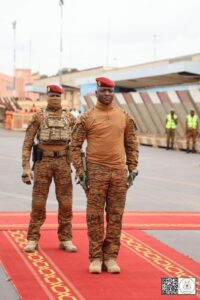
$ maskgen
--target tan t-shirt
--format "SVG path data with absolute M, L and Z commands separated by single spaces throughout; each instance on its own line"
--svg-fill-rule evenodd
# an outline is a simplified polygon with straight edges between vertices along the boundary
M 113 104 L 108 105 L 104 105 L 98 102 L 97 102 L 96 106 L 81 116 L 80 120 L 76 124 L 72 134 L 72 142 L 71 147 L 73 163 L 79 175 L 83 170 L 81 158 L 81 148 L 85 139 L 87 140 L 86 157 L 88 162 L 104 165 L 118 169 L 125 168 L 127 163 L 129 169 L 135 169 L 138 162 L 138 146 L 136 132 L 136 127 L 134 121 L 130 118 L 128 114 L 119 107 Z

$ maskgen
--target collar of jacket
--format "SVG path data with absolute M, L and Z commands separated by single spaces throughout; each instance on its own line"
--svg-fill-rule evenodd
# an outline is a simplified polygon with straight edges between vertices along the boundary
M 56 113 L 54 112 L 58 113 L 61 113 L 62 111 L 62 107 L 54 108 L 56 107 L 50 107 L 47 105 L 46 110 L 49 112 L 51 112 Z
M 101 103 L 97 100 L 96 106 L 94 106 L 98 109 L 106 111 L 111 110 L 115 107 L 114 106 L 113 100 L 110 104 L 106 105 Z

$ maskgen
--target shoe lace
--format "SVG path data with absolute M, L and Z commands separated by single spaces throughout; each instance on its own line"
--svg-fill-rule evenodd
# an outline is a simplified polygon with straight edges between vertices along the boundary
M 115 260 L 108 260 L 107 262 L 110 267 L 117 266 L 118 266 Z
M 98 260 L 94 260 L 92 263 L 92 265 L 97 266 L 99 266 L 101 263 L 102 262 Z
M 28 242 L 28 246 L 29 245 L 33 246 L 37 244 L 37 242 L 36 241 L 32 241 L 32 240 Z
M 70 241 L 64 241 L 63 244 L 67 246 L 73 246 L 72 241 L 68 240 Z

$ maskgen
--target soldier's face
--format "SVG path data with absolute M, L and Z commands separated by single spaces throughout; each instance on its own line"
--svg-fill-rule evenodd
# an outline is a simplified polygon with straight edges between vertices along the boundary
M 108 105 L 113 101 L 114 97 L 114 90 L 113 88 L 103 87 L 99 87 L 96 92 L 96 95 L 99 102 L 105 105 Z
M 47 93 L 47 98 L 48 108 L 53 109 L 60 109 L 61 107 L 61 95 L 53 93 L 49 93 L 48 95 Z

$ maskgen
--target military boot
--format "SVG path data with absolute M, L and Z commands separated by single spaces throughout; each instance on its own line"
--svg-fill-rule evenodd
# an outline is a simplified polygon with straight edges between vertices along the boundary
M 37 249 L 38 251 L 38 242 L 34 240 L 29 240 L 27 244 L 24 248 L 24 251 L 28 253 L 32 253 L 36 251 Z
M 104 261 L 104 265 L 103 266 L 106 271 L 110 273 L 120 273 L 120 271 L 121 271 L 119 266 L 114 259 L 109 259 Z
M 71 240 L 66 240 L 68 241 L 61 241 L 60 244 L 59 248 L 65 251 L 70 252 L 77 252 L 77 247 L 73 244 Z
M 91 262 L 89 266 L 89 272 L 95 274 L 100 274 L 102 270 L 102 261 L 99 259 L 95 259 L 92 261 Z

